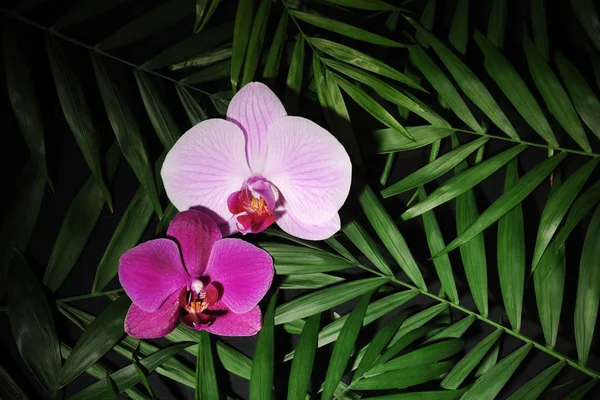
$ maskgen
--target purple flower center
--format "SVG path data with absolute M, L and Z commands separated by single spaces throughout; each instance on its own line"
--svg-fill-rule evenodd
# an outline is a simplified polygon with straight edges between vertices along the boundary
M 279 191 L 272 183 L 259 176 L 253 176 L 243 185 L 242 189 L 229 195 L 227 202 L 229 210 L 236 218 L 238 230 L 245 235 L 247 232 L 256 233 L 263 231 L 274 222 L 277 218 L 274 213 L 279 196 Z
M 216 287 L 212 284 L 204 285 L 201 280 L 195 279 L 191 284 L 182 288 L 179 298 L 179 303 L 181 311 L 180 321 L 190 328 L 196 329 L 203 325 L 210 325 L 220 313 L 208 309 L 217 302 L 219 298 L 219 293 Z

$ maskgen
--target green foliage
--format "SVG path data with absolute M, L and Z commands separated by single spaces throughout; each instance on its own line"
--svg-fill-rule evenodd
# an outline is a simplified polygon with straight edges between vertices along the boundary
M 576 40 L 588 47 L 592 68 L 571 55 L 578 51 L 552 42 L 557 33 L 548 21 L 551 10 L 544 0 L 522 2 L 488 0 L 485 8 L 467 0 L 455 2 L 400 2 L 375 0 L 256 1 L 184 0 L 164 0 L 147 5 L 124 0 L 84 1 L 58 6 L 48 18 L 42 10 L 55 7 L 56 0 L 29 0 L 13 11 L 4 10 L 2 36 L 8 121 L 5 134 L 22 141 L 30 159 L 21 171 L 0 231 L 0 299 L 7 292 L 5 311 L 27 375 L 53 398 L 85 372 L 96 380 L 70 399 L 115 398 L 122 394 L 134 399 L 153 399 L 154 379 L 167 379 L 195 390 L 197 400 L 230 397 L 220 375 L 228 372 L 250 382 L 250 399 L 285 395 L 289 398 L 384 399 L 534 399 L 556 390 L 564 399 L 581 399 L 593 392 L 600 376 L 592 343 L 598 340 L 597 318 L 600 301 L 600 183 L 596 166 L 600 160 L 599 43 L 598 8 L 591 0 L 572 0 L 566 21 L 582 25 Z M 285 290 L 263 301 L 264 321 L 251 358 L 214 337 L 180 326 L 167 337 L 167 346 L 125 336 L 122 324 L 130 302 L 120 289 L 101 292 L 115 280 L 121 255 L 146 237 L 163 236 L 177 209 L 167 202 L 159 172 L 164 155 L 187 128 L 209 118 L 225 117 L 231 96 L 253 80 L 263 80 L 283 99 L 289 114 L 306 116 L 330 130 L 348 150 L 353 162 L 353 189 L 342 212 L 342 231 L 322 243 L 303 241 L 270 227 L 257 241 L 275 259 L 275 288 Z M 58 171 L 54 129 L 64 129 L 91 173 L 64 208 L 48 261 L 27 247 L 46 204 L 45 186 L 65 190 Z M 94 283 L 70 297 L 60 299 L 100 220 L 113 212 L 113 181 L 127 173 L 140 183 L 136 192 L 114 207 L 119 213 L 96 266 Z M 505 390 L 529 355 L 544 352 L 548 361 L 511 394 Z M 0 398 L 24 396 L 11 371 L 0 366 Z M 95 317 L 70 302 L 108 296 L 115 300 Z M 65 336 L 57 317 L 70 321 L 83 330 L 76 342 Z M 503 179 L 504 188 L 483 199 L 480 190 L 493 177 Z M 127 358 L 129 364 L 115 371 L 105 366 L 112 352 Z M 566 369 L 579 373 L 578 381 L 554 382 Z M 93 36 L 99 44 L 85 43 L 86 26 L 101 27 Z M 522 41 L 505 32 L 512 25 L 524 25 Z M 573 336 L 578 360 L 573 360 L 563 344 Z M 509 337 L 520 344 L 512 352 L 499 351 Z M 498 322 L 487 315 L 502 306 L 507 317 Z M 38 55 L 23 45 L 31 41 L 48 54 Z M 183 351 L 196 360 L 194 367 L 176 355 Z M 573 327 L 561 323 L 566 314 L 573 315 Z M 473 19 L 489 9 L 482 26 Z M 540 214 L 524 212 L 537 203 Z M 482 340 L 472 333 L 485 326 Z M 498 285 L 500 297 L 489 294 Z

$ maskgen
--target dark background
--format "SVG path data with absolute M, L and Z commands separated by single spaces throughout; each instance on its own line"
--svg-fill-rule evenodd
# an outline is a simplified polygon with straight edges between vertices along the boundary
M 43 115 L 48 164 L 56 192 L 46 191 L 36 227 L 26 251 L 32 267 L 41 277 L 64 217 L 74 197 L 90 175 L 89 171 L 65 121 L 56 96 L 44 46 L 44 32 L 26 21 L 21 21 L 5 13 L 0 13 L 0 24 L 9 24 L 18 31 L 23 52 L 28 59 Z M 57 298 L 90 292 L 97 265 L 130 200 L 138 188 L 138 181 L 123 159 L 113 184 L 114 214 L 105 209 L 82 255 L 70 276 L 57 293 Z M 583 72 L 590 83 L 595 82 L 585 47 L 586 37 L 567 1 L 547 1 L 547 17 L 551 49 L 559 50 Z M 10 203 L 18 186 L 18 175 L 30 157 L 7 100 L 5 79 L 0 79 L 0 96 L 3 155 L 0 159 L 5 203 Z M 79 46 L 59 39 L 86 92 L 86 99 L 101 133 L 103 149 L 108 149 L 114 138 L 101 101 L 87 52 Z M 130 1 L 105 16 L 101 16 L 62 32 L 87 44 L 93 45 L 159 1 Z M 194 19 L 192 15 L 167 31 L 111 52 L 131 62 L 138 63 L 190 34 Z M 520 42 L 524 27 L 529 25 L 529 1 L 509 1 L 509 10 L 505 53 L 530 86 L 534 87 L 529 77 Z M 41 390 L 30 377 L 16 350 L 5 313 L 0 313 L 0 363 L 33 399 L 40 398 Z M 400 227 L 433 293 L 438 289 L 420 221 L 416 219 L 401 224 Z M 577 229 L 567 243 L 567 281 L 564 302 L 571 310 L 574 303 L 580 253 L 589 217 Z M 529 260 L 532 254 L 538 222 L 550 187 L 544 183 L 523 203 Z M 485 231 L 490 292 L 490 319 L 498 320 L 504 315 L 500 290 L 497 284 L 495 257 L 496 229 Z M 499 397 L 504 398 L 556 360 L 533 349 Z M 525 289 L 522 333 L 539 342 L 543 342 L 536 311 L 533 282 L 528 280 Z M 68 1 L 50 1 L 36 8 L 18 13 L 29 20 L 48 27 L 73 4 Z M 426 149 L 398 154 L 389 182 L 393 183 L 426 164 L 430 150 Z M 145 137 L 149 152 L 155 161 L 162 150 L 139 98 L 129 102 Z M 194 399 L 193 390 L 153 374 L 151 384 L 159 399 Z M 475 189 L 479 210 L 485 209 L 502 193 L 504 174 L 501 170 Z M 362 145 L 369 142 L 369 130 L 379 127 L 365 111 L 346 98 L 355 131 Z M 557 351 L 576 359 L 573 332 L 573 314 L 562 312 Z M 128 98 L 139 96 L 130 68 L 114 61 L 106 62 L 112 75 Z M 190 127 L 172 85 L 153 78 L 153 82 L 162 85 L 164 97 L 182 133 Z M 447 35 L 456 1 L 439 1 L 434 32 L 441 38 Z M 220 385 L 230 393 L 247 399 L 248 382 L 218 368 Z M 483 69 L 482 55 L 471 40 L 467 54 L 467 62 L 496 96 L 499 92 Z M 435 210 L 446 241 L 455 236 L 454 202 Z M 474 310 L 457 251 L 451 254 L 462 305 Z M 486 30 L 491 1 L 471 3 L 471 29 Z M 500 104 L 523 139 L 537 141 L 536 136 L 509 104 Z M 365 155 L 364 159 L 371 185 L 376 189 L 385 157 Z M 520 156 L 520 174 L 546 158 L 545 149 L 529 149 Z M 73 346 L 81 332 L 78 328 L 59 317 L 55 319 L 62 340 Z M 301 98 L 299 113 L 325 125 L 319 108 L 309 96 Z M 331 345 L 318 351 L 313 382 L 323 382 Z M 469 349 L 492 330 L 486 324 L 475 322 L 466 335 Z M 568 366 L 552 384 L 573 381 L 570 390 L 587 377 Z M 105 297 L 73 303 L 94 314 L 101 312 L 110 302 Z M 278 328 L 276 356 L 283 356 L 291 349 L 295 339 Z M 224 340 L 251 357 L 257 337 Z M 408 197 L 401 196 L 384 202 L 394 219 L 405 210 Z M 59 394 L 59 398 L 72 394 L 96 380 L 84 374 Z M 235 4 L 224 1 L 215 15 L 211 24 L 233 18 Z M 570 156 L 562 163 L 562 172 L 566 177 L 586 161 L 586 157 Z M 382 50 L 381 57 L 402 71 L 407 54 L 389 54 Z M 523 343 L 505 334 L 501 349 L 501 359 Z M 497 153 L 511 143 L 491 140 L 486 148 L 486 157 Z M 341 214 L 346 221 L 360 213 L 351 197 Z M 228 83 L 227 79 L 201 86 L 209 93 L 227 89 Z M 596 339 L 588 366 L 600 370 L 599 345 Z M 564 148 L 577 148 L 555 123 L 554 131 Z M 212 117 L 218 115 L 206 97 L 196 92 L 196 98 Z M 129 360 L 115 354 L 109 354 L 107 364 L 113 366 L 125 365 Z M 407 306 L 426 306 L 431 303 L 429 297 L 417 296 Z M 141 241 L 152 239 L 158 220 L 154 217 Z M 375 17 L 369 22 L 373 31 L 382 33 L 383 19 Z M 280 95 L 284 94 L 286 66 L 281 66 L 280 75 L 285 75 L 275 91 Z M 363 329 L 363 343 L 377 331 L 377 325 Z M 554 391 L 544 398 L 562 398 L 569 388 Z M 438 108 L 439 112 L 455 126 L 459 125 L 448 111 Z M 190 367 L 194 368 L 194 357 L 182 352 L 179 358 L 188 360 Z M 409 7 L 413 10 L 421 10 L 425 2 L 415 0 Z M 407 126 L 424 124 L 418 117 L 410 116 Z M 279 301 L 298 295 L 298 291 L 285 291 Z M 352 308 L 353 302 L 335 310 L 342 314 Z M 277 398 L 284 398 L 285 384 L 279 384 Z M 450 140 L 444 140 L 440 154 L 449 151 Z M 591 399 L 600 397 L 600 386 L 587 396 Z M 453 322 L 463 317 L 461 313 L 452 311 Z M 279 14 L 273 6 L 271 26 Z M 287 374 L 277 369 L 276 374 L 285 381 Z M 429 191 L 448 177 L 443 177 L 429 187 Z M 120 287 L 116 279 L 106 290 Z M 598 143 L 592 135 L 588 135 L 597 151 Z M 359 49 L 370 45 L 351 42 Z M 458 138 L 464 142 L 470 138 L 464 134 Z M 432 98 L 423 98 L 432 107 Z M 289 36 L 294 31 L 290 20 Z M 598 180 L 597 172 L 589 181 Z M 394 37 L 400 38 L 400 26 Z

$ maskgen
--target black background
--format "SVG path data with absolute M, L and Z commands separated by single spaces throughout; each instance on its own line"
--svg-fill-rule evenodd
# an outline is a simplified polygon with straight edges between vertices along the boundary
M 44 119 L 44 131 L 50 171 L 55 187 L 54 193 L 47 189 L 34 233 L 27 249 L 28 261 L 41 278 L 64 217 L 72 200 L 89 176 L 89 171 L 60 110 L 45 53 L 43 31 L 3 13 L 0 23 L 9 24 L 19 32 L 23 51 L 30 65 Z M 97 265 L 122 215 L 138 186 L 138 181 L 123 159 L 113 184 L 114 214 L 105 209 L 77 265 L 57 294 L 59 298 L 90 292 Z M 594 79 L 585 47 L 586 38 L 567 1 L 549 1 L 546 5 L 551 49 L 558 49 L 580 69 L 591 84 Z M 5 202 L 10 203 L 18 185 L 17 178 L 29 157 L 7 98 L 4 79 L 0 79 L 0 98 L 2 117 L 2 153 L 0 169 L 4 175 L 3 188 Z M 114 138 L 99 95 L 87 52 L 79 46 L 60 40 L 84 87 L 89 105 L 102 137 L 103 148 L 107 150 Z M 65 34 L 92 45 L 157 2 L 130 1 L 109 14 L 65 30 Z M 128 98 L 138 99 L 130 102 L 154 161 L 162 151 L 140 100 L 130 68 L 110 60 L 110 72 Z M 529 1 L 510 1 L 505 52 L 529 85 L 533 87 L 519 42 L 524 26 L 529 26 Z M 33 400 L 40 397 L 41 390 L 29 375 L 16 351 L 6 316 L 3 312 L 0 316 L 0 362 Z M 192 15 L 164 33 L 155 35 L 141 42 L 115 50 L 113 54 L 139 64 L 161 49 L 190 34 L 193 20 Z M 417 261 L 433 293 L 438 289 L 420 221 L 416 219 L 399 225 Z M 568 310 L 573 309 L 580 251 L 585 233 L 586 219 L 567 242 L 567 286 L 564 302 Z M 534 246 L 537 225 L 550 187 L 545 183 L 523 203 L 529 260 Z M 499 396 L 504 398 L 556 360 L 552 358 L 534 349 Z M 490 318 L 498 320 L 504 313 L 495 270 L 495 227 L 485 232 L 490 289 Z M 543 339 L 537 317 L 532 281 L 526 281 L 522 332 L 540 343 Z M 425 150 L 398 154 L 389 182 L 393 183 L 426 163 L 429 151 Z M 379 127 L 366 112 L 347 99 L 354 130 L 361 144 L 368 148 L 370 130 Z M 194 399 L 193 390 L 154 375 L 150 381 L 159 399 Z M 475 189 L 479 210 L 483 210 L 502 193 L 504 174 L 501 170 Z M 70 6 L 72 2 L 51 2 L 21 14 L 47 27 Z M 573 332 L 573 314 L 562 312 L 557 351 L 576 359 Z M 162 81 L 164 97 L 182 132 L 190 127 L 171 84 Z M 434 32 L 440 37 L 447 35 L 456 1 L 439 1 Z M 483 69 L 482 55 L 471 40 L 467 54 L 468 65 L 482 67 L 473 69 L 498 99 L 502 97 Z M 454 202 L 435 210 L 446 241 L 455 236 Z M 247 398 L 248 382 L 219 369 L 220 386 L 242 398 Z M 491 2 L 472 1 L 470 24 L 485 33 Z M 461 305 L 473 309 L 457 251 L 450 256 L 457 276 Z M 376 189 L 385 156 L 364 156 L 369 182 Z M 510 105 L 501 104 L 523 139 L 537 141 L 536 137 Z M 545 149 L 528 149 L 520 158 L 521 175 L 546 157 Z M 57 316 L 59 337 L 72 346 L 81 332 L 78 328 Z M 309 98 L 302 98 L 298 113 L 324 125 L 320 110 Z M 313 382 L 322 383 L 327 366 L 329 346 L 318 353 Z M 469 348 L 492 330 L 488 325 L 476 322 L 467 334 Z M 109 304 L 109 299 L 99 298 L 74 303 L 95 315 Z M 251 357 L 257 337 L 224 339 Z M 394 219 L 406 209 L 407 197 L 400 196 L 384 202 Z M 566 368 L 552 384 L 573 380 L 572 388 L 586 377 L 572 368 Z M 72 394 L 95 380 L 83 374 L 60 394 L 59 398 Z M 284 356 L 291 348 L 294 338 L 281 334 L 277 336 L 276 356 Z M 586 161 L 587 157 L 569 156 L 562 166 L 565 177 Z M 214 18 L 215 23 L 232 17 L 234 4 L 224 1 Z M 405 51 L 399 56 L 382 51 L 381 57 L 401 70 L 406 60 Z M 522 342 L 506 336 L 501 349 L 501 358 L 521 346 Z M 341 214 L 345 221 L 361 213 L 351 197 Z M 491 140 L 486 148 L 486 157 L 495 154 L 511 143 Z M 555 122 L 553 128 L 562 146 L 569 148 L 576 147 Z M 228 88 L 226 80 L 201 87 L 210 93 Z M 111 353 L 108 357 L 109 365 L 117 366 L 127 364 L 127 359 Z M 199 94 L 196 98 L 212 116 L 217 116 L 207 98 Z M 414 307 L 432 304 L 427 297 L 419 296 L 407 304 Z M 155 216 L 141 240 L 152 239 L 157 225 Z M 377 331 L 376 325 L 364 329 L 360 340 L 364 342 Z M 372 18 L 372 31 L 382 32 L 382 19 Z M 589 367 L 600 370 L 600 357 L 590 356 Z M 567 391 L 560 388 L 546 398 L 561 398 Z M 181 356 L 194 369 L 194 357 L 182 352 Z M 457 122 L 448 112 L 440 108 L 439 112 L 456 126 Z M 413 115 L 407 122 L 407 126 L 424 124 Z M 285 384 L 278 384 L 277 398 L 284 398 Z M 409 8 L 420 11 L 424 2 L 415 1 Z M 598 340 L 592 344 L 592 354 L 600 354 Z M 588 398 L 600 398 L 600 388 L 596 387 Z M 335 310 L 342 314 L 352 307 L 351 303 Z M 282 96 L 285 82 L 279 82 L 276 92 Z M 450 141 L 444 140 L 441 152 L 449 151 Z M 289 298 L 300 293 L 288 291 L 279 295 Z M 443 177 L 429 186 L 429 191 L 448 177 Z M 277 369 L 276 374 L 285 381 L 287 374 Z M 598 149 L 598 142 L 590 133 L 593 148 Z M 453 311 L 454 322 L 465 316 Z M 116 279 L 106 290 L 120 287 Z M 464 133 L 458 137 L 463 142 L 471 138 Z M 352 43 L 360 49 L 369 45 Z M 597 172 L 590 182 L 598 179 Z M 425 100 L 432 106 L 431 97 Z

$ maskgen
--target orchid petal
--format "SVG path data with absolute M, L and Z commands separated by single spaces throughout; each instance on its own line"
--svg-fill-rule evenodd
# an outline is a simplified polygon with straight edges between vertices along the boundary
M 213 334 L 223 336 L 251 336 L 256 334 L 262 327 L 262 315 L 259 307 L 255 306 L 245 313 L 237 314 L 230 311 L 225 312 L 225 314 L 218 316 L 216 319 L 206 330 Z M 215 309 L 223 308 L 222 304 L 217 303 Z
M 240 239 L 221 239 L 215 243 L 204 275 L 209 277 L 213 284 L 218 283 L 221 287 L 221 301 L 231 310 L 236 313 L 245 313 L 252 309 L 264 296 L 271 285 L 274 273 L 272 258 L 267 252 Z
M 145 311 L 150 312 L 158 310 L 169 296 L 175 292 L 179 294 L 180 289 L 189 283 L 190 278 L 183 265 L 179 248 L 174 241 L 167 239 L 156 239 L 141 244 L 125 252 L 120 259 L 119 278 L 122 286 L 135 305 Z
M 220 226 L 227 226 L 232 215 L 227 206 L 227 197 L 232 193 L 241 189 L 243 184 L 251 175 L 245 155 L 245 141 L 243 133 L 234 123 L 219 119 L 209 119 L 198 124 L 186 132 L 175 144 L 166 156 L 161 173 L 167 195 L 176 208 L 181 211 L 195 208 L 208 214 Z
M 221 238 L 221 233 L 217 225 L 210 217 L 203 213 L 195 210 L 188 210 L 177 215 L 170 224 L 166 234 L 175 239 L 179 244 L 185 267 L 192 278 L 197 278 L 201 276 L 207 264 L 214 243 Z
M 301 239 L 312 240 L 324 240 L 329 238 L 339 231 L 341 226 L 339 214 L 337 213 L 330 219 L 323 223 L 313 225 L 300 222 L 292 217 L 289 213 L 284 213 L 280 216 L 279 216 L 276 222 L 282 230 L 291 235 Z
M 233 97 L 228 107 L 227 114 L 227 119 L 237 124 L 245 134 L 247 142 L 246 147 L 246 152 L 248 163 L 255 174 L 261 174 L 264 168 L 264 163 L 268 150 L 267 133 L 272 122 L 287 115 L 284 107 L 278 97 L 264 84 L 258 82 L 254 82 L 246 85 Z
M 264 176 L 278 188 L 284 200 L 284 208 L 295 220 L 307 224 L 315 225 L 327 222 L 341 208 L 349 193 L 351 181 L 351 164 L 348 154 L 338 140 L 327 131 L 313 122 L 304 118 L 287 116 L 279 119 L 271 125 L 268 136 L 269 146 Z
M 179 321 L 179 308 L 178 293 L 172 293 L 160 308 L 153 312 L 148 312 L 133 304 L 128 311 L 124 324 L 126 333 L 134 338 L 143 339 L 148 339 L 157 338 L 165 336 L 174 330 Z

